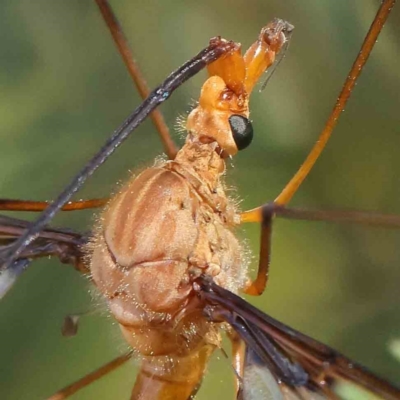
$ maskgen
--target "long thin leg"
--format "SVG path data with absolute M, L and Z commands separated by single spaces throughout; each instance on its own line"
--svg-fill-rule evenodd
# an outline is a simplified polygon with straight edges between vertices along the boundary
M 107 0 L 95 0 L 109 29 L 115 43 L 133 81 L 142 99 L 146 99 L 150 94 L 150 90 L 144 78 L 129 46 L 125 35 L 112 9 Z M 177 152 L 177 148 L 170 135 L 170 133 L 161 112 L 158 110 L 154 110 L 150 115 L 151 118 L 159 134 L 166 153 L 169 159 L 174 159 Z
M 233 366 L 236 372 L 235 377 L 235 392 L 239 398 L 239 396 L 241 391 L 244 368 L 245 350 L 246 352 L 245 344 L 244 342 L 235 331 L 233 331 L 228 333 L 228 339 L 230 340 L 232 348 L 232 356 Z
M 400 228 L 400 215 L 379 213 L 373 212 L 353 210 L 323 210 L 289 207 L 281 206 L 275 203 L 267 203 L 261 207 L 262 213 L 258 214 L 249 213 L 245 212 L 241 214 L 241 223 L 252 222 L 262 222 L 270 212 L 280 218 L 311 221 L 320 221 L 342 223 L 349 223 L 362 224 L 371 226 L 397 229 Z
M 84 388 L 95 381 L 101 379 L 105 375 L 111 372 L 125 363 L 132 357 L 132 353 L 130 352 L 116 358 L 92 372 L 83 377 L 77 381 L 65 387 L 48 398 L 47 400 L 62 400 L 67 398 L 71 396 L 79 390 Z
M 275 200 L 276 204 L 285 205 L 289 202 L 311 170 L 325 147 L 340 116 L 345 107 L 360 74 L 367 61 L 381 31 L 394 5 L 396 0 L 384 0 L 381 5 L 369 30 L 365 38 L 360 51 L 349 73 L 337 100 L 336 104 L 314 146 L 311 150 L 306 159 L 299 169 Z M 253 213 L 261 213 L 261 206 L 247 212 L 248 214 Z
M 263 208 L 261 226 L 260 249 L 258 270 L 256 279 L 247 286 L 244 291 L 247 294 L 257 296 L 261 295 L 265 289 L 268 279 L 269 267 L 270 263 L 272 224 L 274 213 L 275 204 L 271 203 L 264 206 Z
M 385 214 L 369 212 L 346 210 L 315 210 L 299 208 L 289 208 L 278 206 L 274 210 L 277 217 L 288 219 L 315 221 L 325 221 L 341 223 L 352 223 L 363 224 L 371 226 L 390 228 L 396 229 L 400 228 L 400 215 Z
M 183 83 L 202 69 L 208 64 L 214 61 L 228 52 L 234 47 L 234 43 L 218 38 L 216 38 L 211 41 L 209 46 L 174 72 L 158 87 L 147 98 L 124 122 L 107 141 L 101 149 L 83 168 L 72 180 L 59 195 L 21 237 L 16 241 L 14 246 L 9 251 L 4 263 L 0 268 L 7 269 L 18 258 L 25 248 L 37 237 L 40 232 L 50 221 L 55 215 L 70 199 L 73 195 L 84 183 L 108 158 L 122 143 L 134 129 L 136 129 L 157 106 L 169 98 L 172 93 Z
M 317 141 L 298 171 L 275 200 L 276 204 L 286 205 L 297 191 L 299 187 L 313 167 L 326 145 L 336 125 L 341 114 L 345 107 L 360 74 L 368 59 L 380 33 L 394 5 L 396 0 L 383 0 L 381 5 L 369 30 L 365 38 L 360 51 L 348 75 L 334 107 Z
M 48 201 L 33 201 L 29 200 L 9 199 L 0 199 L 0 211 L 21 211 L 38 212 L 43 211 L 52 203 Z M 101 198 L 99 199 L 79 200 L 77 201 L 69 202 L 62 207 L 60 211 L 72 211 L 97 208 L 104 206 L 108 202 L 109 198 Z
M 261 222 L 261 239 L 260 248 L 259 265 L 256 279 L 250 283 L 248 287 L 243 291 L 247 294 L 257 296 L 262 294 L 265 289 L 268 279 L 268 275 L 271 256 L 272 223 L 275 216 L 281 218 L 298 220 L 317 221 L 325 221 L 341 223 L 352 223 L 363 224 L 371 226 L 400 229 L 400 216 L 387 214 L 365 212 L 361 211 L 333 210 L 316 210 L 297 208 L 290 208 L 274 203 L 268 203 L 260 207 L 262 213 L 244 212 L 241 216 L 241 222 Z
M 146 99 L 149 95 L 150 91 L 138 65 L 135 60 L 125 35 L 108 1 L 106 0 L 95 0 L 106 23 L 127 69 L 142 99 Z M 172 139 L 167 125 L 160 111 L 157 109 L 150 114 L 150 116 L 159 134 L 166 153 L 169 159 L 174 159 L 177 152 L 177 148 Z M 38 201 L 7 199 L 0 199 L 0 210 L 5 211 L 33 211 L 31 212 L 43 211 L 50 203 L 46 201 Z M 91 199 L 67 203 L 61 210 L 64 211 L 73 211 L 100 207 L 106 204 L 108 199 Z
M 286 205 L 291 199 L 314 165 L 320 155 L 331 135 L 340 115 L 344 109 L 359 76 L 375 44 L 384 24 L 387 19 L 396 0 L 384 0 L 381 5 L 371 26 L 369 31 L 366 36 L 360 51 L 350 71 L 339 96 L 335 106 L 328 119 L 325 126 L 313 148 L 311 150 L 304 163 L 275 200 L 275 205 L 282 206 Z M 261 231 L 261 247 L 258 273 L 256 280 L 245 289 L 245 293 L 253 295 L 259 295 L 263 293 L 267 282 L 270 259 L 271 225 L 271 219 L 274 213 L 263 215 L 267 212 L 266 206 L 261 206 L 245 212 L 241 216 L 242 222 L 262 222 Z M 318 220 L 316 212 L 309 214 L 309 217 Z M 355 215 L 348 214 L 347 217 L 355 219 Z M 301 213 L 299 211 L 296 215 L 300 218 Z M 319 218 L 323 219 L 323 215 L 319 213 Z M 291 218 L 296 218 L 293 213 Z M 367 218 L 359 218 L 365 221 Z

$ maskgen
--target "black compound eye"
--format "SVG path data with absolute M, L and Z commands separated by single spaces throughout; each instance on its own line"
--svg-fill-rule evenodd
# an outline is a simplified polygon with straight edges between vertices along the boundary
M 233 115 L 229 117 L 229 122 L 231 129 L 233 138 L 238 149 L 238 150 L 242 150 L 249 146 L 253 138 L 253 128 L 251 122 L 245 117 L 241 115 Z

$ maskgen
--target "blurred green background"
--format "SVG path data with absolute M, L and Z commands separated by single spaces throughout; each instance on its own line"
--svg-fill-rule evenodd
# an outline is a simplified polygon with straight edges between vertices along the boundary
M 256 37 L 261 27 L 274 17 L 286 19 L 296 27 L 287 56 L 264 92 L 252 96 L 252 117 L 256 135 L 254 145 L 237 156 L 229 170 L 228 183 L 237 185 L 243 210 L 274 199 L 302 161 L 319 133 L 334 103 L 344 79 L 380 2 L 376 0 L 293 0 L 117 1 L 112 2 L 151 87 L 156 86 L 174 69 L 206 45 L 210 37 L 219 35 L 242 42 L 245 49 Z M 140 101 L 123 66 L 93 1 L 2 0 L 0 6 L 0 197 L 39 199 L 52 199 Z M 372 229 L 358 226 L 276 220 L 275 224 L 272 268 L 268 290 L 262 297 L 251 301 L 278 319 L 336 348 L 400 385 L 400 363 L 390 350 L 400 337 L 400 232 L 386 229 Z M 71 268 L 50 259 L 33 264 L 0 305 L 0 398 L 5 399 L 41 399 L 127 350 L 117 328 L 99 299 L 90 295 L 90 285 Z M 352 208 L 400 214 L 400 98 L 400 50 L 400 8 L 395 9 L 325 153 L 293 201 L 293 205 L 321 208 Z M 149 166 L 162 150 L 151 123 L 147 121 L 94 176 L 76 198 L 105 197 L 133 170 Z M 76 399 L 126 399 L 135 379 L 135 367 L 133 362 L 76 395 Z M 211 366 L 197 399 L 228 398 L 232 389 L 232 372 L 228 362 L 219 352 Z M 206 76 L 202 73 L 179 89 L 161 108 L 170 127 L 174 127 L 177 116 L 187 114 Z M 65 314 L 100 308 L 100 313 L 82 319 L 79 335 L 71 339 L 61 338 L 60 327 Z M 86 231 L 93 220 L 92 212 L 60 215 L 54 223 Z M 247 227 L 241 232 L 254 251 L 253 269 L 257 264 L 258 226 Z

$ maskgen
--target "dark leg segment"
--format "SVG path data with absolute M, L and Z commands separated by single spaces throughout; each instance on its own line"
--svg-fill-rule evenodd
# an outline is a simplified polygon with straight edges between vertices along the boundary
M 275 203 L 269 203 L 262 207 L 261 235 L 260 244 L 259 266 L 256 279 L 243 291 L 247 294 L 257 296 L 261 295 L 265 289 L 268 279 L 269 268 L 270 262 L 271 244 L 272 224 L 272 220 L 274 215 Z

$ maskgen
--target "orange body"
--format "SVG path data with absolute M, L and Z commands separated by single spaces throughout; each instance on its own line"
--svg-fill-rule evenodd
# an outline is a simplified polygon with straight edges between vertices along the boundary
M 177 379 L 176 385 L 187 394 L 180 398 L 187 398 L 197 385 L 203 373 L 212 348 L 219 342 L 217 330 L 203 318 L 201 308 L 192 286 L 193 279 L 203 273 L 212 275 L 218 284 L 235 292 L 245 284 L 246 274 L 246 263 L 242 256 L 243 250 L 231 230 L 240 218 L 226 197 L 219 179 L 224 170 L 224 162 L 215 151 L 216 143 L 204 144 L 189 141 L 180 151 L 175 160 L 146 170 L 136 178 L 132 179 L 110 203 L 102 217 L 102 224 L 92 244 L 94 250 L 91 263 L 92 276 L 97 286 L 107 298 L 111 312 L 119 323 L 125 339 L 141 356 L 145 356 L 140 379 L 136 384 L 145 387 L 143 381 L 147 375 L 156 380 L 155 372 L 162 371 L 163 381 L 167 375 Z M 182 372 L 188 372 L 188 367 L 183 368 L 180 374 L 175 371 L 177 364 L 181 367 L 188 363 L 194 366 L 183 380 L 186 391 L 177 382 L 181 381 Z M 169 372 L 164 363 L 174 366 L 174 373 Z M 180 361 L 171 363 L 172 358 Z
M 142 360 L 142 366 L 132 394 L 132 399 L 186 399 L 198 389 L 210 355 L 219 342 L 218 325 L 209 323 L 203 316 L 202 306 L 193 287 L 193 282 L 200 274 L 211 275 L 217 284 L 235 293 L 247 286 L 247 262 L 245 253 L 233 231 L 240 222 L 240 217 L 234 205 L 225 194 L 221 178 L 225 171 L 225 157 L 235 154 L 239 150 L 232 132 L 232 116 L 239 116 L 239 123 L 249 117 L 248 101 L 250 92 L 261 75 L 275 59 L 275 54 L 287 40 L 284 33 L 289 24 L 276 20 L 261 31 L 259 38 L 242 57 L 239 44 L 226 56 L 209 66 L 210 76 L 203 86 L 198 106 L 190 113 L 187 123 L 188 136 L 185 144 L 173 160 L 160 163 L 132 178 L 110 202 L 101 217 L 88 251 L 93 280 L 107 300 L 112 314 L 119 324 L 125 338 Z

